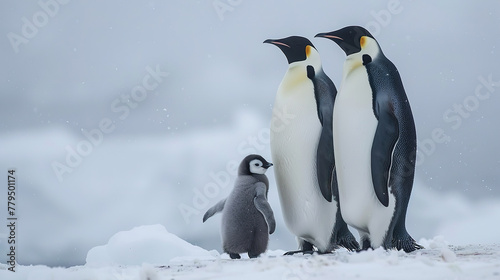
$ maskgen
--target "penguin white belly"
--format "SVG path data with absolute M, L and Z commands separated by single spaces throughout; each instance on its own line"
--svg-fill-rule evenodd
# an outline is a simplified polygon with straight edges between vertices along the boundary
M 378 122 L 373 111 L 373 101 L 372 93 L 365 67 L 359 67 L 348 74 L 342 82 L 342 86 L 336 98 L 334 109 L 333 122 L 334 147 L 339 189 L 339 197 L 342 216 L 346 223 L 356 228 L 362 234 L 369 236 L 373 247 L 381 246 L 393 215 L 395 204 L 394 194 L 389 193 L 389 204 L 387 208 L 381 204 L 376 196 L 372 182 L 371 159 L 371 149 Z
M 271 130 L 271 146 L 274 169 L 283 214 L 286 225 L 294 235 L 313 244 L 320 250 L 327 250 L 334 226 L 336 214 L 336 203 L 326 201 L 322 195 L 317 181 L 316 164 L 316 154 L 322 127 L 318 117 L 312 85 L 311 81 L 306 81 L 294 86 L 295 90 L 291 91 L 280 86 L 274 105 L 274 111 L 288 114 L 294 116 L 284 121 L 278 117 L 282 114 L 273 114 Z

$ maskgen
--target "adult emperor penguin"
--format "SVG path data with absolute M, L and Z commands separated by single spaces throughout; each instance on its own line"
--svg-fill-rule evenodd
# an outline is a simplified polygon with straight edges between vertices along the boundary
M 357 26 L 350 26 L 328 33 L 320 33 L 315 36 L 331 39 L 340 46 L 347 56 L 344 66 L 341 87 L 336 98 L 333 115 L 333 135 L 340 204 L 344 220 L 359 231 L 363 249 L 381 247 L 402 249 L 407 252 L 422 248 L 408 233 L 405 226 L 405 219 L 414 177 L 416 150 L 416 132 L 411 109 L 398 70 L 390 60 L 386 58 L 374 37 L 364 28 Z
M 357 250 L 359 245 L 340 215 L 336 180 L 334 170 L 334 157 L 332 139 L 332 113 L 336 92 L 334 84 L 322 69 L 319 53 L 307 38 L 292 36 L 282 39 L 263 41 L 277 46 L 284 52 L 289 64 L 288 69 L 279 87 L 274 104 L 271 125 L 271 148 L 275 174 L 284 219 L 288 228 L 298 239 L 300 250 L 286 253 L 291 254 L 299 252 L 313 253 L 314 247 L 321 253 L 330 252 L 339 245 L 351 250 Z
M 275 229 L 275 221 L 273 212 L 267 200 L 267 196 L 269 188 L 269 183 L 265 173 L 273 164 L 268 162 L 260 155 L 249 155 L 243 159 L 239 167 L 238 174 L 234 188 L 227 199 L 222 200 L 206 212 L 203 218 L 203 222 L 218 212 L 222 212 L 221 234 L 224 252 L 228 253 L 232 259 L 240 259 L 240 253 L 248 252 L 249 258 L 254 258 L 258 256 L 266 250 L 268 245 L 269 235 L 273 233 Z

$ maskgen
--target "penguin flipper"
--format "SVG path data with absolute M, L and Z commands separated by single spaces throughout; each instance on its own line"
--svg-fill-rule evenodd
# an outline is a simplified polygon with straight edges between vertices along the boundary
M 332 197 L 333 193 L 332 188 L 332 179 L 335 162 L 334 161 L 333 138 L 332 129 L 324 126 L 323 127 L 318 145 L 316 157 L 317 171 L 317 176 L 318 182 L 321 192 L 323 196 L 328 202 L 332 202 Z
M 225 205 L 226 199 L 224 199 L 220 201 L 215 205 L 209 209 L 207 211 L 204 215 L 203 218 L 203 223 L 215 214 L 222 211 L 223 210 Z
M 332 120 L 334 100 L 337 92 L 333 83 L 329 77 L 321 70 L 317 73 L 315 73 L 314 67 L 309 65 L 307 68 L 307 76 L 313 83 L 315 90 L 315 95 L 318 117 L 322 126 L 322 129 L 317 149 L 316 159 L 317 173 L 317 178 L 320 190 L 323 196 L 328 202 L 332 202 L 332 197 L 333 193 L 332 186 L 333 172 L 335 164 L 334 156 Z
M 376 100 L 375 101 L 375 112 L 378 117 L 378 122 L 372 146 L 371 155 L 371 160 L 372 180 L 375 192 L 377 197 L 382 204 L 387 207 L 389 203 L 389 199 L 388 188 L 390 176 L 390 171 L 392 163 L 393 151 L 399 136 L 399 130 L 398 121 L 394 113 L 394 108 L 387 95 L 383 95 Z
M 265 184 L 261 182 L 258 182 L 256 188 L 256 192 L 254 198 L 254 204 L 257 209 L 263 216 L 266 221 L 269 230 L 269 234 L 271 234 L 275 231 L 276 225 L 273 212 L 267 200 L 266 195 L 267 189 Z

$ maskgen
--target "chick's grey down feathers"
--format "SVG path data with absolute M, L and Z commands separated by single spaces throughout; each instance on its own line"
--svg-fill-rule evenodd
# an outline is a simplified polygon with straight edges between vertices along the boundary
M 231 258 L 238 258 L 240 253 L 248 252 L 249 258 L 257 257 L 267 249 L 269 235 L 274 232 L 276 225 L 273 212 L 267 200 L 267 195 L 269 188 L 269 183 L 267 177 L 263 174 L 250 173 L 248 166 L 250 161 L 257 156 L 253 154 L 254 158 L 249 156 L 244 159 L 240 165 L 239 174 L 236 180 L 234 188 L 228 197 L 222 200 L 208 210 L 203 217 L 203 222 L 218 212 L 222 212 L 221 233 L 224 252 L 230 254 Z M 260 156 L 259 158 L 267 167 L 271 165 Z

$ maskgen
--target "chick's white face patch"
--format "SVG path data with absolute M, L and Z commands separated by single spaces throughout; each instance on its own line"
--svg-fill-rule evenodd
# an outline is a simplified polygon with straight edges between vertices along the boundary
M 250 161 L 249 165 L 249 169 L 251 173 L 258 174 L 263 174 L 265 173 L 267 169 L 263 167 L 263 162 L 257 159 L 253 159 L 255 160 Z

